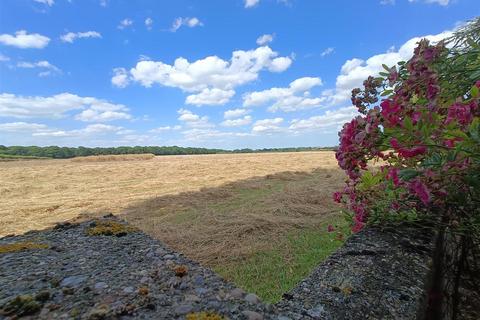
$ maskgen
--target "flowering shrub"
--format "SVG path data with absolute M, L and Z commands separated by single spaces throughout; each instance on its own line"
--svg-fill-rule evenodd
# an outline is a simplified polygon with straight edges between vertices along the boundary
M 480 216 L 480 58 L 478 41 L 458 44 L 453 38 L 434 45 L 423 39 L 419 42 L 411 59 L 392 67 L 384 66 L 385 70 L 378 78 L 370 77 L 363 82 L 364 88 L 352 90 L 352 102 L 361 114 L 345 125 L 339 133 L 340 143 L 336 156 L 339 166 L 347 173 L 348 179 L 344 189 L 334 194 L 334 200 L 345 204 L 353 218 L 353 233 L 361 230 L 365 224 L 386 221 L 404 221 L 437 215 L 437 220 L 459 230 L 479 234 Z

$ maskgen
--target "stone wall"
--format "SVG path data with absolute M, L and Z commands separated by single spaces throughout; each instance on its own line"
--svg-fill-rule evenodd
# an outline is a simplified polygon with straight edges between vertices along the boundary
M 433 260 L 436 244 L 437 234 L 428 229 L 403 228 L 389 229 L 370 228 L 352 236 L 340 249 L 317 267 L 310 275 L 291 291 L 285 294 L 283 299 L 277 306 L 295 319 L 424 319 L 427 311 L 428 293 L 432 284 Z

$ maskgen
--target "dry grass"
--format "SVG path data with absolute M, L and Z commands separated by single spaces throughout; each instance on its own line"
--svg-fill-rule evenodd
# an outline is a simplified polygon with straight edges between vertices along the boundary
M 316 169 L 310 172 L 282 172 L 261 177 L 256 177 L 194 192 L 187 192 L 175 195 L 156 197 L 132 206 L 123 212 L 122 217 L 131 223 L 155 237 L 161 239 L 171 246 L 193 258 L 211 267 L 247 257 L 257 252 L 270 249 L 275 242 L 293 230 L 308 229 L 317 229 L 333 216 L 338 216 L 339 208 L 332 200 L 331 193 L 341 188 L 344 177 L 335 170 L 329 169 Z
M 326 232 L 326 224 L 331 223 L 341 225 L 338 206 L 332 201 L 332 192 L 342 188 L 345 176 L 337 167 L 333 152 L 318 152 L 176 156 L 165 156 L 147 160 L 100 162 L 73 162 L 69 160 L 48 160 L 0 163 L 0 236 L 50 227 L 57 222 L 95 218 L 108 212 L 119 215 L 136 227 L 163 241 L 173 248 L 215 269 L 221 274 L 270 301 L 275 301 L 322 259 L 342 243 Z M 259 278 L 259 270 L 265 274 Z
M 125 155 L 102 155 L 94 156 L 76 157 L 71 159 L 70 161 L 75 162 L 97 162 L 118 161 L 122 161 L 145 160 L 149 160 L 154 158 L 156 156 L 153 154 L 127 154 Z
M 204 188 L 218 187 L 227 183 L 287 171 L 311 171 L 316 168 L 337 168 L 333 152 L 307 152 L 299 153 L 208 155 L 156 157 L 149 161 L 138 160 L 126 161 L 73 163 L 69 160 L 43 160 L 23 162 L 0 162 L 0 235 L 17 234 L 34 229 L 41 229 L 52 226 L 56 223 L 76 218 L 82 213 L 119 213 L 135 204 L 141 205 L 145 200 L 192 191 L 198 191 Z M 216 197 L 222 196 L 220 191 Z

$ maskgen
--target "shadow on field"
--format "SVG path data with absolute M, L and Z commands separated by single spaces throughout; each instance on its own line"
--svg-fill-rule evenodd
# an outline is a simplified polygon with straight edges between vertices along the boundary
M 318 229 L 339 216 L 339 208 L 332 200 L 332 193 L 343 187 L 344 175 L 340 170 L 318 169 L 311 172 L 283 172 L 260 177 L 255 177 L 230 183 L 214 188 L 204 188 L 197 191 L 156 197 L 133 204 L 119 216 L 150 235 L 164 242 L 174 249 L 210 267 L 226 264 L 245 258 L 261 251 L 268 250 L 279 244 L 285 236 L 295 230 Z

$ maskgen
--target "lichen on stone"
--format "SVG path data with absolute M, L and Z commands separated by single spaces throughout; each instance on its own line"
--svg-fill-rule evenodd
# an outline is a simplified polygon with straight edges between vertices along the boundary
M 0 314 L 11 316 L 24 316 L 33 314 L 37 312 L 41 309 L 41 304 L 37 301 L 30 295 L 19 295 L 5 305 L 0 310 Z
M 120 237 L 132 232 L 138 231 L 138 229 L 134 227 L 114 221 L 104 221 L 98 220 L 93 222 L 91 226 L 86 230 L 87 235 L 92 236 L 102 235 L 109 236 L 115 236 Z
M 187 314 L 186 319 L 189 320 L 224 320 L 225 318 L 218 314 L 213 312 L 194 312 L 196 313 L 191 313 Z
M 0 254 L 16 252 L 28 250 L 43 249 L 47 249 L 49 246 L 45 244 L 32 242 L 15 242 L 17 243 L 4 244 L 0 244 Z

